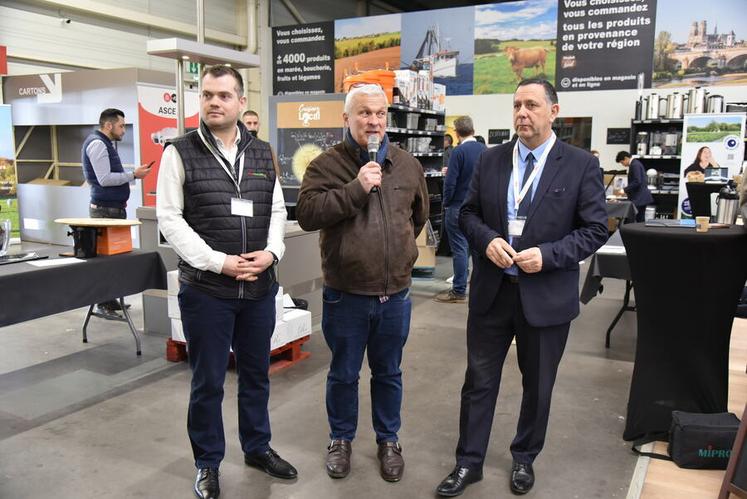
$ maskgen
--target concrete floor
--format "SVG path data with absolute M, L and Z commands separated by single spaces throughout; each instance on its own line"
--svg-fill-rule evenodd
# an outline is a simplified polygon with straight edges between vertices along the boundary
M 93 318 L 87 345 L 80 342 L 80 329 L 86 310 L 82 309 L 0 329 L 0 498 L 116 498 L 123 497 L 191 498 L 194 468 L 185 428 L 190 374 L 187 366 L 164 361 L 165 337 L 147 335 L 143 340 L 143 358 L 135 357 L 134 342 L 125 325 Z M 305 347 L 313 355 L 304 362 L 272 377 L 271 414 L 274 448 L 297 467 L 301 478 L 291 483 L 271 478 L 244 465 L 237 437 L 235 374 L 227 376 L 224 417 L 228 448 L 221 470 L 222 497 L 263 498 L 433 498 L 435 486 L 453 468 L 458 426 L 459 394 L 464 375 L 466 305 L 436 304 L 430 297 L 449 286 L 443 281 L 450 273 L 450 260 L 440 258 L 434 279 L 414 282 L 412 326 L 403 364 L 405 390 L 401 439 L 407 464 L 404 479 L 395 485 L 383 481 L 378 474 L 374 436 L 371 427 L 367 370 L 362 373 L 359 433 L 353 448 L 353 470 L 348 478 L 334 481 L 325 476 L 324 459 L 328 431 L 324 406 L 324 387 L 329 354 L 321 334 L 315 333 Z M 604 349 L 604 332 L 622 302 L 623 282 L 607 279 L 604 293 L 582 308 L 582 314 L 574 323 L 556 386 L 546 448 L 535 463 L 536 485 L 527 498 L 625 498 L 637 459 L 621 439 L 635 345 L 635 313 L 626 313 L 613 333 L 611 350 Z M 483 481 L 468 488 L 464 498 L 512 497 L 507 487 L 511 459 L 508 449 L 515 428 L 522 391 L 513 348 L 506 364 Z M 139 297 L 130 297 L 135 324 L 142 325 L 142 308 Z

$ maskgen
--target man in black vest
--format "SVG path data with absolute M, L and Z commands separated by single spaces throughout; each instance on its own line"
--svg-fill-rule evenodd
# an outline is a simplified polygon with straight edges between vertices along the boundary
M 89 212 L 91 218 L 110 218 L 125 219 L 127 215 L 125 208 L 130 195 L 129 183 L 136 178 L 144 178 L 151 170 L 152 164 L 139 166 L 132 172 L 126 172 L 123 167 L 115 145 L 116 142 L 121 141 L 125 134 L 125 114 L 119 109 L 109 108 L 101 112 L 99 120 L 99 129 L 87 137 L 83 143 L 81 152 L 84 175 L 91 189 Z M 115 299 L 99 304 L 99 312 L 110 315 L 121 307 Z
M 226 66 L 213 66 L 204 72 L 200 99 L 201 121 L 198 129 L 167 143 L 161 161 L 158 182 L 157 212 L 160 229 L 179 256 L 179 305 L 193 374 L 187 426 L 197 469 L 194 491 L 199 498 L 215 498 L 220 494 L 218 469 L 226 451 L 221 409 L 223 387 L 230 348 L 234 351 L 238 375 L 238 402 L 239 436 L 246 463 L 278 478 L 293 479 L 298 475 L 296 469 L 280 457 L 269 445 L 271 435 L 268 412 L 270 339 L 275 326 L 275 297 L 278 288 L 274 268 L 285 249 L 283 241 L 286 215 L 282 191 L 276 177 L 269 144 L 251 136 L 238 120 L 245 101 L 242 78 L 236 70 Z

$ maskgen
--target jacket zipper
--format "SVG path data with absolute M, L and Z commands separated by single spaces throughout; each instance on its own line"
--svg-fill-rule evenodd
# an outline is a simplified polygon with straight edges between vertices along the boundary
M 380 206 L 382 213 L 382 218 L 384 229 L 384 244 L 385 266 L 384 296 L 387 296 L 389 266 L 388 243 L 388 230 L 387 219 L 384 207 L 383 197 L 383 193 L 381 187 L 377 192 Z

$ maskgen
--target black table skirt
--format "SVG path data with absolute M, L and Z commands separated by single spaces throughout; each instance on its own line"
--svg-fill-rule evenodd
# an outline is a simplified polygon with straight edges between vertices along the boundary
M 712 229 L 706 233 L 698 233 L 693 229 L 649 227 L 638 223 L 624 225 L 621 229 L 635 290 L 638 329 L 635 362 L 630 391 L 624 440 L 634 440 L 666 433 L 670 427 L 672 410 L 706 413 L 727 411 L 728 393 L 728 370 L 730 335 L 737 302 L 747 279 L 747 230 L 737 225 L 727 229 Z
M 24 262 L 0 266 L 0 286 L 2 290 L 2 298 L 0 302 L 0 327 L 57 313 L 141 292 L 147 289 L 166 289 L 166 271 L 158 252 L 133 251 L 128 253 L 110 256 L 98 256 L 79 263 L 54 267 L 39 268 Z M 55 257 L 59 247 L 45 251 L 51 257 Z

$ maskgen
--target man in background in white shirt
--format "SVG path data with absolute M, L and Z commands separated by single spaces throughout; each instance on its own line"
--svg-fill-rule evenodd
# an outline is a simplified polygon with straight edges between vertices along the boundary
M 200 99 L 201 121 L 198 129 L 167 142 L 161 161 L 158 182 L 157 214 L 161 231 L 179 256 L 179 305 L 193 374 L 187 426 L 197 470 L 194 492 L 200 498 L 213 498 L 219 495 L 219 467 L 226 451 L 221 409 L 224 382 L 230 347 L 234 351 L 238 375 L 239 436 L 246 464 L 279 478 L 294 479 L 298 472 L 269 446 L 271 436 L 268 411 L 270 339 L 275 326 L 275 296 L 278 290 L 274 268 L 285 251 L 283 239 L 286 214 L 282 191 L 275 173 L 269 144 L 252 136 L 238 120 L 245 101 L 242 78 L 237 71 L 227 66 L 212 66 L 203 74 Z
M 152 164 L 138 166 L 133 172 L 125 172 L 115 144 L 123 139 L 125 132 L 125 115 L 120 109 L 109 108 L 101 112 L 99 120 L 99 128 L 87 137 L 83 143 L 81 153 L 84 176 L 91 189 L 89 212 L 91 218 L 109 218 L 126 219 L 126 205 L 130 195 L 129 183 L 136 178 L 144 178 L 151 170 Z M 107 315 L 115 314 L 121 307 L 115 299 L 98 304 L 98 312 Z

